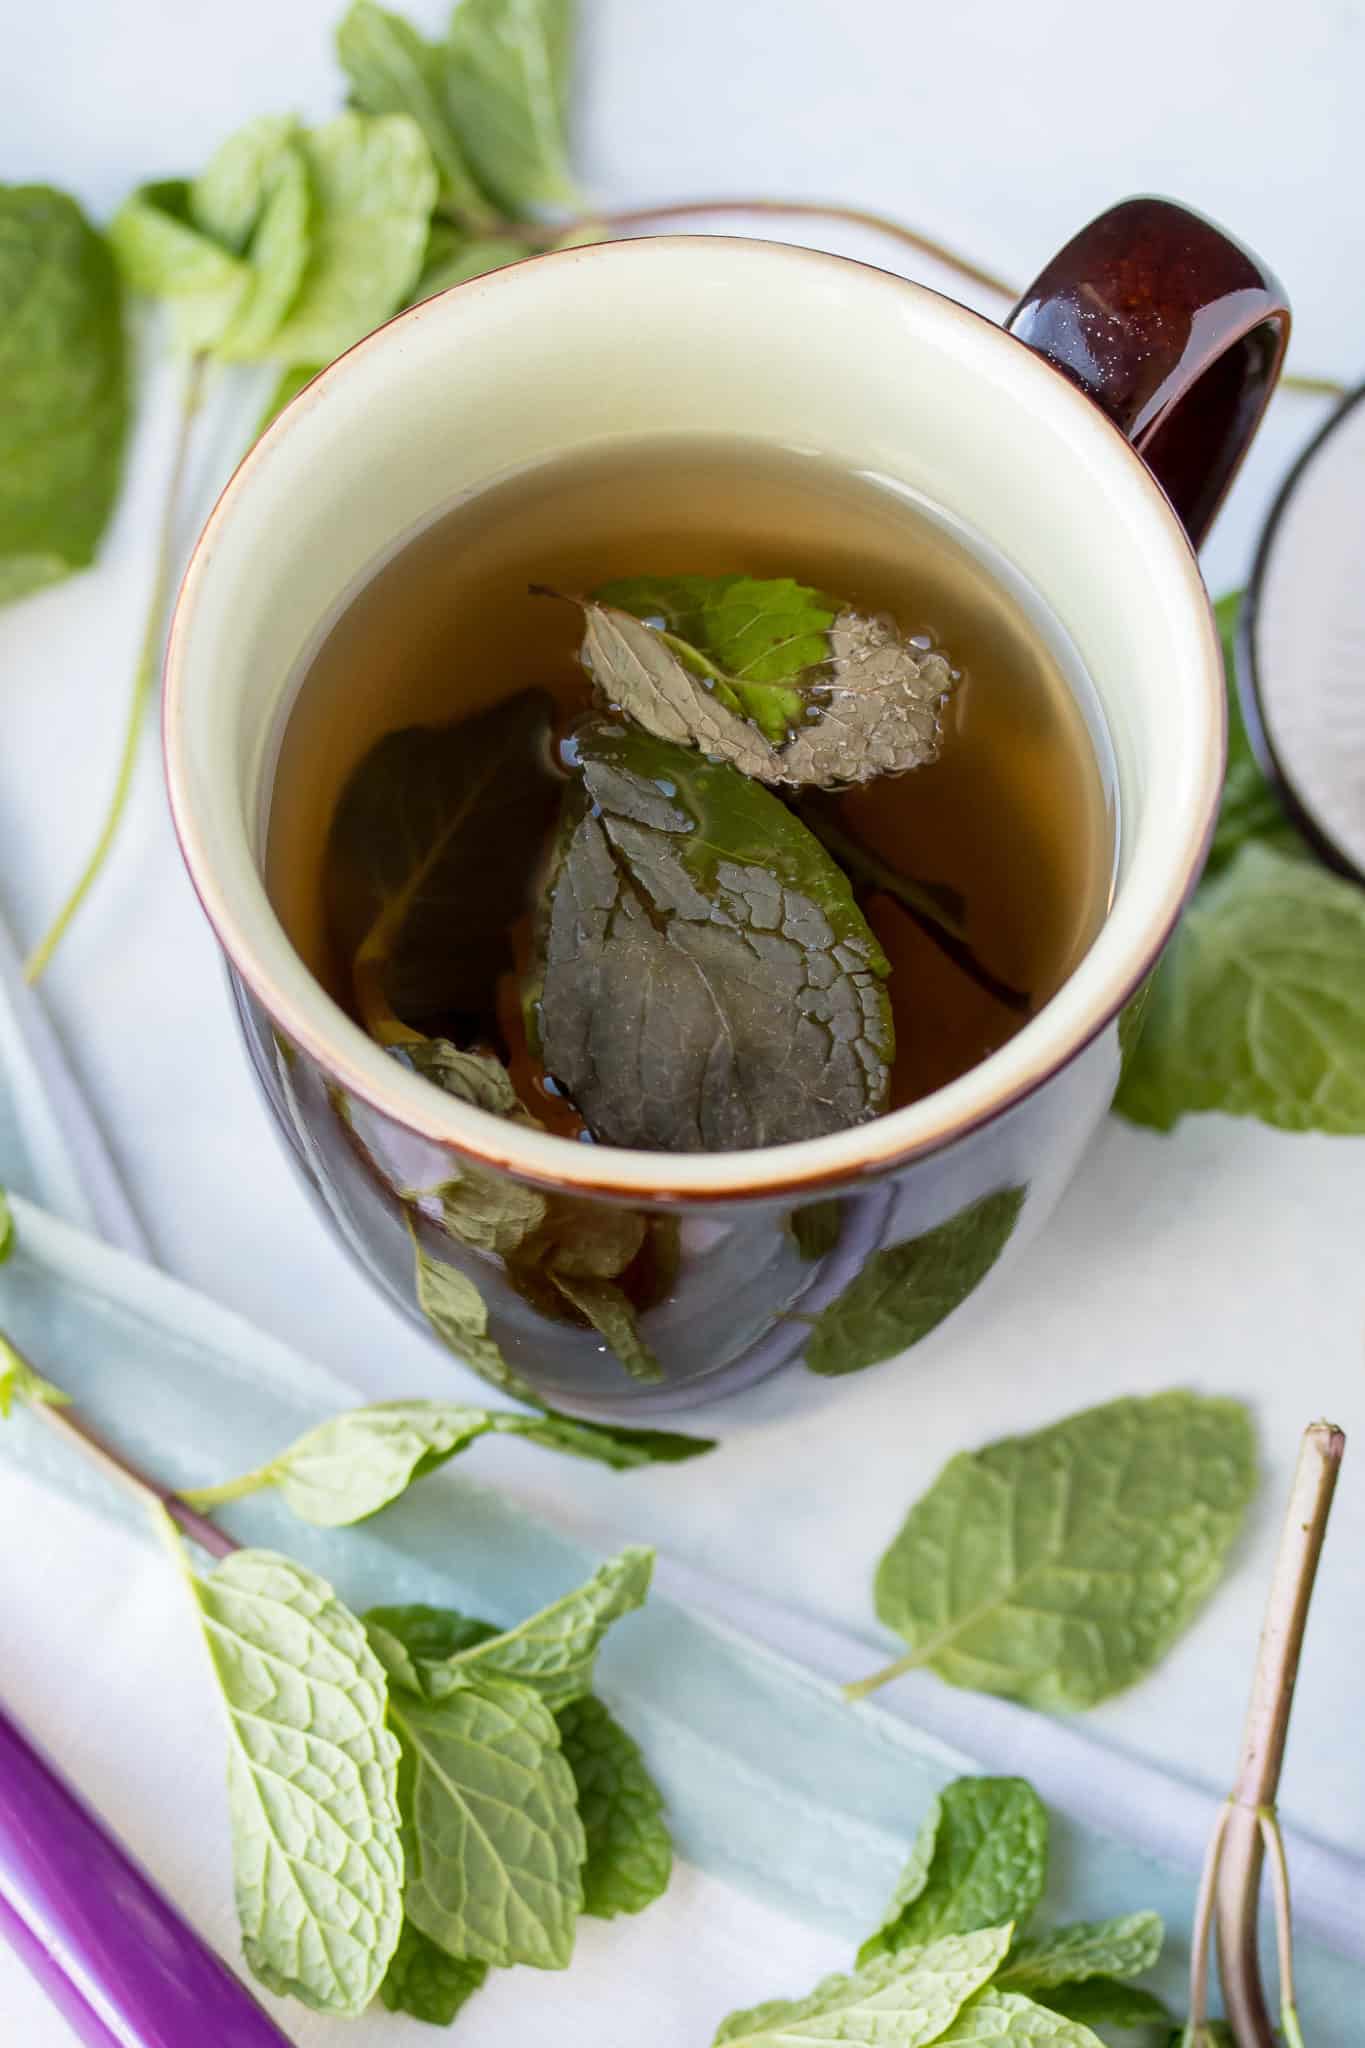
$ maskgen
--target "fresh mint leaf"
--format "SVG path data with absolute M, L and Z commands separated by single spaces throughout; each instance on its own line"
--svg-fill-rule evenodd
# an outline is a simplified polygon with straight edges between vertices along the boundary
M 351 964 L 357 1004 L 371 1032 L 412 1056 L 412 1030 L 445 1036 L 451 1015 L 481 1019 L 496 1012 L 496 980 L 514 964 L 507 932 L 528 907 L 540 848 L 553 821 L 559 792 L 545 768 L 553 706 L 546 692 L 530 690 L 449 727 L 408 727 L 385 736 L 362 760 L 343 792 L 332 823 L 327 863 L 329 924 L 340 955 Z
M 1036 2001 L 1052 2011 L 1091 2027 L 1103 2025 L 1124 2028 L 1147 2028 L 1171 2023 L 1172 2015 L 1163 2001 L 1151 1992 L 1111 1977 L 1097 1976 L 1086 1980 L 1032 1993 Z
M 1008 1949 L 1011 1929 L 1004 1927 L 948 1938 L 920 1949 L 882 1956 L 851 1975 L 827 1977 L 807 1998 L 794 2001 L 776 2000 L 731 2016 L 716 2033 L 713 2048 L 830 2048 L 838 2042 L 861 2042 L 872 2048 L 921 2048 L 940 2041 L 968 2000 L 988 1983 Z
M 277 357 L 276 337 L 301 288 L 313 244 L 313 205 L 305 146 L 289 132 L 293 124 L 268 120 L 251 125 L 264 134 L 243 131 L 229 142 L 191 190 L 190 205 L 196 219 L 215 218 L 234 229 L 236 212 L 251 203 L 253 178 L 259 181 L 245 255 L 248 280 L 213 348 L 221 361 L 256 362 Z
M 1209 1112 L 1255 1117 L 1280 1129 L 1347 1135 L 1365 1133 L 1365 892 L 1325 868 L 1251 842 L 1196 896 L 1160 968 L 1144 1027 L 1119 1089 L 1116 1107 L 1132 1121 L 1168 1131 L 1186 1113 Z
M 4 1263 L 13 1252 L 15 1241 L 15 1234 L 12 1209 L 5 1189 L 0 1185 L 0 1263 Z
M 551 1710 L 537 1693 L 487 1670 L 468 1670 L 439 1701 L 395 1691 L 388 1710 L 403 1751 L 400 1797 L 409 1847 L 405 1911 L 416 1927 L 450 1955 L 499 1966 L 521 1963 L 554 1970 L 568 1965 L 583 1897 L 580 1867 L 587 1850 L 572 1777 Z
M 1048 1818 L 1034 1789 L 1022 1778 L 969 1777 L 956 1780 L 942 1792 L 927 1823 L 928 1845 L 918 1840 L 882 1928 L 859 1951 L 860 1966 L 878 1955 L 1009 1922 L 1018 1927 L 1026 1921 L 1043 1893 L 1048 1864 Z
M 16 599 L 90 564 L 117 496 L 128 417 L 127 378 L 118 276 L 107 245 L 70 197 L 47 186 L 0 186 L 0 571 L 0 604 Z
M 1046 1710 L 1071 1711 L 1090 1706 L 1144 1677 L 1193 1619 L 1220 1576 L 1256 1486 L 1256 1445 L 1250 1415 L 1242 1403 L 1176 1391 L 1092 1408 L 1031 1435 L 1011 1438 L 953 1458 L 910 1514 L 877 1569 L 876 1601 L 879 1617 L 910 1644 L 909 1653 L 886 1671 L 848 1690 L 856 1697 L 908 1669 L 927 1666 L 954 1684 L 1011 1697 Z
M 282 371 L 256 427 L 257 436 L 264 432 L 277 415 L 310 384 L 326 365 L 322 364 L 293 365 Z
M 585 1695 L 561 1708 L 557 1716 L 564 1752 L 574 1776 L 587 1847 L 583 1869 L 584 1911 L 597 1918 L 640 1912 L 667 1889 L 672 1867 L 672 1844 L 662 1817 L 664 1803 L 646 1768 L 637 1745 L 596 1696 Z
M 418 303 L 441 292 L 522 260 L 536 253 L 534 244 L 508 237 L 467 237 L 436 221 L 429 237 L 423 268 L 412 296 L 412 303 Z
M 721 1150 L 789 1142 L 862 1122 L 886 1106 L 894 1039 L 884 957 L 835 862 L 780 801 L 733 768 L 618 725 L 596 720 L 575 735 L 579 776 L 542 929 L 543 966 L 538 1019 L 542 1057 L 596 1134 L 610 1143 L 668 1150 Z
M 372 1638 L 377 1630 L 404 1652 L 412 1677 L 402 1676 L 401 1681 L 410 1691 L 426 1696 L 420 1668 L 424 1662 L 440 1662 L 501 1633 L 493 1624 L 462 1614 L 456 1610 L 419 1603 L 369 1608 L 362 1619 Z M 396 1670 L 381 1656 L 393 1677 Z
M 485 1672 L 534 1689 L 554 1712 L 591 1690 L 597 1652 L 610 1625 L 642 1605 L 648 1593 L 654 1558 L 653 1550 L 632 1546 L 602 1565 L 589 1581 L 514 1627 L 420 1668 L 424 1685 L 435 1698 Z
M 326 2013 L 358 2015 L 378 1990 L 398 1939 L 402 1915 L 403 1865 L 396 1783 L 398 1744 L 385 1725 L 385 1677 L 361 1626 L 325 1581 L 286 1558 L 263 1550 L 240 1550 L 193 1584 L 212 1665 L 227 1711 L 230 1738 L 228 1779 L 238 1911 L 248 1965 L 268 1987 Z
M 921 1341 L 967 1299 L 999 1259 L 1015 1227 L 1027 1190 L 1008 1188 L 983 1198 L 940 1225 L 914 1239 L 873 1252 L 851 1285 L 818 1315 L 804 1356 L 808 1369 L 822 1376 L 839 1376 L 869 1367 Z
M 70 1406 L 70 1396 L 39 1374 L 4 1334 L 0 1332 L 0 1420 L 9 1418 L 14 1400 L 51 1406 Z M 7 1242 L 0 1235 L 0 1260 L 9 1255 Z M 3 1231 L 4 1215 L 0 1213 L 0 1231 Z
M 1243 593 L 1239 592 L 1224 597 L 1214 605 L 1224 657 L 1228 707 L 1228 754 L 1222 797 L 1206 871 L 1211 876 L 1226 866 L 1244 844 L 1253 839 L 1273 843 L 1284 852 L 1303 849 L 1275 793 L 1262 772 L 1253 752 L 1241 710 L 1235 675 L 1235 644 Z
M 420 272 L 438 180 L 418 124 L 401 114 L 373 116 L 351 110 L 301 139 L 315 206 L 310 251 L 296 299 L 271 340 L 272 356 L 286 363 L 328 362 L 375 328 L 405 302 Z
M 663 1370 L 640 1330 L 634 1305 L 624 1291 L 612 1281 L 555 1272 L 553 1277 L 561 1293 L 589 1322 L 633 1379 L 646 1384 L 657 1384 L 664 1379 Z
M 405 1919 L 397 1946 L 380 1989 L 381 2002 L 388 2011 L 405 2013 L 428 2024 L 449 2026 L 467 2002 L 486 1980 L 488 1964 L 450 1956 L 411 1922 Z
M 947 2032 L 938 2037 L 936 2048 L 1102 2048 L 1101 2042 L 1088 2026 L 1011 1992 L 999 1990 L 990 1985 L 964 2006 Z
M 1037 1996 L 1056 1987 L 1099 1977 L 1129 1978 L 1153 1968 L 1161 1954 L 1164 1930 L 1160 1916 L 1147 1910 L 1104 1921 L 1075 1923 L 1017 1943 L 999 1980 L 1002 1985 Z
M 684 1462 L 717 1448 L 715 1440 L 658 1430 L 580 1422 L 547 1409 L 539 1415 L 519 1418 L 521 1434 L 531 1441 L 600 1462 L 617 1471 L 634 1470 L 646 1465 Z
M 366 0 L 355 0 L 336 29 L 336 50 L 349 82 L 354 103 L 372 115 L 405 115 L 411 117 L 423 135 L 439 176 L 439 195 L 442 206 L 469 227 L 482 227 L 494 218 L 495 210 L 475 179 L 454 124 L 445 89 L 446 59 L 444 49 L 423 37 L 403 17 Z
M 868 617 L 790 579 L 634 578 L 582 603 L 585 627 L 581 656 L 604 699 L 657 737 L 732 763 L 764 783 L 837 787 L 927 764 L 940 751 L 940 712 L 956 680 L 944 657 L 901 635 L 891 620 Z M 685 622 L 696 639 L 674 630 L 669 621 Z
M 121 207 L 109 226 L 110 243 L 125 281 L 134 292 L 168 301 L 175 345 L 193 355 L 213 349 L 250 291 L 251 277 L 249 263 L 221 246 L 195 224 L 191 208 L 191 186 L 187 180 L 166 180 L 141 186 Z
M 459 0 L 445 50 L 445 91 L 452 122 L 480 183 L 513 218 L 542 205 L 576 204 L 579 196 L 568 166 L 564 124 L 574 25 L 573 0 Z

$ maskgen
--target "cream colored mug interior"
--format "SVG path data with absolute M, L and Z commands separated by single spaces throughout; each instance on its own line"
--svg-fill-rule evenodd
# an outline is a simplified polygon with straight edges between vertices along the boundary
M 734 1194 L 797 1186 L 930 1149 L 1033 1087 L 1106 1022 L 1149 969 L 1194 878 L 1215 810 L 1222 771 L 1224 696 L 1219 648 L 1194 555 L 1157 484 L 1117 431 L 1061 375 L 981 317 L 887 272 L 783 245 L 710 237 L 666 237 L 563 251 L 459 287 L 395 320 L 334 364 L 261 438 L 224 493 L 193 556 L 175 616 L 167 659 L 166 752 L 173 809 L 191 875 L 226 951 L 284 1032 L 331 1068 L 344 1085 L 412 1127 L 539 1178 L 639 1193 Z M 507 1124 L 441 1095 L 385 1055 L 312 980 L 275 917 L 262 885 L 264 794 L 286 696 L 346 593 L 398 540 L 456 497 L 533 461 L 615 440 L 691 429 L 761 438 L 900 480 L 988 538 L 1039 591 L 1077 646 L 1103 708 L 1116 758 L 1122 831 L 1114 906 L 1089 952 L 1061 991 L 1009 1043 L 947 1087 L 891 1115 L 831 1136 L 761 1151 L 675 1156 L 583 1145 Z

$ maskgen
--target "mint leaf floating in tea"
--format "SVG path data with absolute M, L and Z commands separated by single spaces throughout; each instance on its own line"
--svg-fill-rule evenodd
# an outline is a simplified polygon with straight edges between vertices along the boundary
M 638 1745 L 601 1702 L 589 1693 L 562 1708 L 557 1716 L 564 1752 L 574 1776 L 586 1840 L 586 1855 L 583 1867 L 584 1912 L 594 1917 L 607 1919 L 641 1911 L 666 1891 L 672 1870 L 672 1843 L 662 1817 L 663 1801 L 644 1764 Z
M 0 489 L 0 603 L 12 601 L 90 564 L 118 490 L 129 410 L 119 280 L 107 246 L 72 198 L 48 186 L 0 186 Z
M 397 1946 L 379 1990 L 382 2003 L 390 2012 L 401 2012 L 432 2025 L 449 2026 L 487 1978 L 489 1964 L 451 1956 L 417 1928 L 412 1921 L 405 1918 Z
M 937 757 L 941 740 L 940 713 L 956 681 L 945 657 L 902 635 L 889 619 L 867 616 L 790 579 L 690 578 L 646 579 L 611 585 L 581 605 L 586 623 L 581 656 L 603 698 L 659 738 L 697 747 L 765 783 L 840 787 L 924 765 Z M 696 640 L 670 626 L 670 620 L 687 627 Z
M 529 690 L 474 717 L 446 727 L 411 727 L 386 735 L 362 760 L 347 784 L 332 821 L 327 860 L 327 905 L 334 941 L 351 966 L 356 1001 L 366 1026 L 382 1042 L 401 1045 L 423 1030 L 439 1036 L 451 1018 L 484 1023 L 496 1013 L 496 979 L 513 965 L 509 930 L 529 907 L 535 867 L 556 808 L 557 790 L 549 771 L 550 700 L 544 692 Z
M 1021 1212 L 1026 1189 L 1006 1189 L 980 1199 L 943 1224 L 913 1239 L 874 1251 L 849 1287 L 817 1315 L 805 1354 L 807 1368 L 822 1376 L 839 1376 L 872 1366 L 922 1341 L 974 1291 L 1001 1256 Z
M 445 94 L 462 146 L 480 182 L 507 215 L 519 216 L 538 206 L 576 205 L 579 195 L 568 168 L 565 121 L 574 21 L 573 0 L 460 0 L 453 13 L 445 54 Z
M 1118 1093 L 1117 1106 L 1130 1120 L 1168 1131 L 1185 1113 L 1208 1112 L 1252 1116 L 1284 1130 L 1347 1134 L 1365 1133 L 1365 891 L 1310 862 L 1253 841 L 1196 896 L 1161 966 L 1142 1030 Z
M 1025 1922 L 1042 1895 L 1048 1864 L 1048 1818 L 1035 1790 L 1021 1778 L 961 1778 L 948 1786 L 929 1812 L 881 1929 L 865 1943 L 858 1956 L 860 1966 L 878 1955 L 920 1946 L 937 1938 L 1010 1922 L 1017 1927 Z
M 1256 1486 L 1256 1447 L 1250 1416 L 1242 1403 L 1179 1392 L 1107 1403 L 1027 1436 L 1009 1438 L 952 1459 L 909 1516 L 879 1566 L 875 1586 L 878 1617 L 911 1645 L 905 1657 L 846 1691 L 858 1698 L 906 1671 L 927 1666 L 950 1682 L 1059 1712 L 1086 1708 L 1144 1677 L 1191 1622 L 1219 1578 Z
M 613 1143 L 676 1150 L 720 1150 L 793 1141 L 860 1123 L 886 1107 L 894 1041 L 884 959 L 841 871 L 782 803 L 734 768 L 603 720 L 579 729 L 574 742 L 579 779 L 544 922 L 539 1034 L 543 1059 L 597 1136 Z
M 1007 1926 L 946 1938 L 924 1947 L 877 1958 L 854 1974 L 828 1977 L 805 1999 L 772 2001 L 732 2015 L 717 2032 L 712 2048 L 788 2048 L 807 2041 L 814 2048 L 841 2041 L 869 2041 L 881 2048 L 924 2048 L 941 2040 L 968 2000 L 988 1983 L 1008 1950 L 1011 1930 Z
M 164 1530 L 187 1574 L 201 1613 L 205 1640 L 228 1716 L 230 1801 L 237 1905 L 247 1962 L 272 1991 L 291 1994 L 316 2010 L 350 2016 L 361 2012 L 379 1988 L 400 1933 L 404 1866 L 397 1795 L 398 1744 L 385 1723 L 385 1676 L 360 1624 L 325 1581 L 285 1557 L 263 1550 L 238 1550 L 206 1577 L 189 1575 L 178 1536 L 163 1516 Z

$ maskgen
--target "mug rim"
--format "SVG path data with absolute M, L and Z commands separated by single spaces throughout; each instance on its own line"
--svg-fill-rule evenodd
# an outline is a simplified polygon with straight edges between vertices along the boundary
M 1226 751 L 1226 686 L 1214 615 L 1193 546 L 1159 481 L 1121 430 L 1063 373 L 989 317 L 917 281 L 854 257 L 758 238 L 691 233 L 633 237 L 538 254 L 466 281 L 392 316 L 319 372 L 253 443 L 229 477 L 191 551 L 172 611 L 164 664 L 162 742 L 173 827 L 194 891 L 228 962 L 280 1032 L 358 1099 L 417 1136 L 535 1184 L 620 1199 L 682 1206 L 818 1194 L 834 1186 L 888 1173 L 965 1138 L 1033 1095 L 1099 1037 L 1143 986 L 1174 931 L 1203 863 L 1214 830 Z M 1204 674 L 1180 679 L 1183 691 L 1206 685 L 1213 708 L 1198 793 L 1165 892 L 1130 945 L 1129 965 L 1115 964 L 1060 1044 L 1031 1046 L 1029 1059 L 1009 1056 L 1046 1016 L 1055 996 L 1010 1040 L 953 1081 L 906 1106 L 821 1138 L 729 1152 L 670 1153 L 579 1142 L 540 1130 L 526 1130 L 443 1094 L 388 1056 L 333 1000 L 298 957 L 252 864 L 273 932 L 304 973 L 308 1003 L 282 989 L 240 911 L 216 882 L 196 812 L 185 753 L 187 678 L 196 606 L 217 537 L 271 451 L 316 404 L 322 388 L 344 383 L 357 360 L 393 345 L 394 337 L 439 306 L 495 291 L 537 267 L 620 261 L 623 250 L 661 245 L 712 250 L 719 244 L 757 259 L 858 271 L 993 339 L 1017 376 L 1042 378 L 1036 391 L 1070 411 L 1105 454 L 1118 454 L 1174 549 L 1201 631 Z M 1086 975 L 1096 940 L 1063 983 L 1064 990 Z

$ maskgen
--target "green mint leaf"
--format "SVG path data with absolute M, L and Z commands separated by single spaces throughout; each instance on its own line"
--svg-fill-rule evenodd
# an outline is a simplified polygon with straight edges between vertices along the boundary
M 938 2037 L 936 2048 L 1103 2048 L 1103 2044 L 1088 2026 L 1015 1994 L 989 1986 L 964 2006 L 947 2032 Z
M 308 133 L 302 141 L 314 206 L 311 248 L 296 300 L 273 336 L 271 354 L 287 363 L 328 362 L 376 327 L 405 302 L 420 272 L 437 181 L 429 150 L 416 123 L 403 115 L 370 116 L 353 110 Z
M 599 1919 L 637 1913 L 666 1891 L 672 1869 L 672 1844 L 662 1817 L 664 1803 L 645 1766 L 638 1746 L 597 1697 L 586 1695 L 560 1709 L 557 1718 L 565 1756 L 574 1775 L 587 1846 L 583 1869 L 584 1911 Z
M 91 563 L 118 491 L 128 416 L 128 392 L 118 276 L 108 247 L 72 199 L 48 186 L 0 186 L 0 524 L 0 603 L 10 602 Z
M 906 1669 L 926 1666 L 954 1684 L 1011 1697 L 1046 1710 L 1069 1711 L 1090 1706 L 1144 1677 L 1193 1619 L 1219 1578 L 1256 1486 L 1256 1445 L 1250 1415 L 1241 1403 L 1177 1391 L 1139 1399 L 1123 1399 L 1077 1414 L 1048 1428 L 954 1457 L 914 1508 L 879 1565 L 875 1587 L 878 1616 L 910 1644 L 909 1656 L 851 1691 L 858 1695 Z
M 1009 1921 L 1018 1926 L 1025 1922 L 1043 1893 L 1048 1864 L 1048 1821 L 1046 1811 L 1033 1788 L 1021 1778 L 960 1778 L 943 1790 L 926 1825 L 927 1841 L 918 1839 L 883 1926 L 859 1951 L 860 1965 L 873 1957 Z
M 505 1256 L 518 1250 L 545 1221 L 549 1204 L 542 1193 L 472 1160 L 464 1160 L 447 1180 L 425 1193 L 438 1198 L 443 1226 L 469 1247 Z M 463 1052 L 444 1039 L 399 1042 L 389 1047 L 391 1054 L 449 1095 L 487 1112 L 536 1129 L 539 1123 L 523 1106 L 503 1065 L 489 1055 Z
M 407 1917 L 447 1954 L 500 1966 L 522 1963 L 551 1970 L 568 1965 L 583 1897 L 580 1870 L 586 1847 L 572 1774 L 562 1753 L 554 1717 L 538 1693 L 488 1672 L 469 1671 L 440 1701 L 399 1692 L 391 1696 L 389 1712 L 403 1750 L 400 1792 L 408 1848 Z
M 424 1696 L 427 1690 L 421 1679 L 420 1666 L 425 1662 L 441 1662 L 476 1644 L 492 1639 L 501 1633 L 494 1624 L 465 1615 L 454 1609 L 440 1608 L 422 1603 L 374 1607 L 362 1617 L 368 1633 L 382 1632 L 389 1643 L 398 1645 L 406 1655 L 413 1677 L 404 1676 L 402 1682 L 412 1691 Z
M 0 1263 L 4 1263 L 12 1254 L 15 1243 L 15 1233 L 12 1210 L 6 1190 L 0 1185 Z
M 232 255 L 245 256 L 282 157 L 288 154 L 301 131 L 294 116 L 263 116 L 244 125 L 222 144 L 189 189 L 188 214 L 199 231 Z
M 611 1281 L 555 1272 L 553 1277 L 561 1293 L 589 1321 L 630 1376 L 638 1382 L 655 1385 L 664 1379 L 663 1370 L 640 1330 L 634 1306 L 623 1290 Z
M 1037 1991 L 1032 1994 L 1036 2001 L 1054 2012 L 1092 2027 L 1103 2025 L 1125 2028 L 1149 2027 L 1170 2024 L 1172 2016 L 1164 2002 L 1151 1992 L 1107 1976 L 1097 1976 L 1088 1980 Z
M 999 1259 L 1015 1227 L 1027 1190 L 1011 1187 L 988 1195 L 922 1236 L 874 1252 L 850 1286 L 818 1315 L 804 1356 L 808 1369 L 822 1376 L 839 1376 L 872 1366 L 920 1342 L 967 1299 Z
M 8 1419 L 15 1400 L 52 1406 L 70 1406 L 71 1397 L 37 1372 L 11 1342 L 0 1332 L 0 1419 Z M 0 1237 L 0 1259 L 8 1255 L 8 1246 L 4 1239 Z M 0 1214 L 0 1230 L 4 1229 L 5 1214 Z
M 886 1107 L 894 1039 L 884 957 L 839 867 L 785 805 L 734 767 L 599 720 L 575 736 L 581 783 L 567 800 L 569 821 L 542 926 L 543 969 L 538 1016 L 542 1057 L 596 1134 L 610 1143 L 668 1150 L 722 1150 L 795 1141 L 861 1122 Z
M 305 138 L 296 139 L 295 123 L 268 117 L 231 137 L 190 190 L 190 210 L 197 223 L 209 233 L 208 222 L 219 223 L 221 241 L 240 234 L 247 236 L 241 249 L 248 266 L 248 279 L 213 347 L 215 356 L 222 361 L 256 362 L 276 356 L 275 337 L 299 294 L 312 247 L 313 207 Z
M 1160 1916 L 1148 1910 L 1104 1921 L 1075 1923 L 1017 1943 L 1001 1976 L 1002 1985 L 1036 1995 L 1057 1986 L 1101 1976 L 1123 1978 L 1137 1976 L 1153 1967 L 1160 1958 L 1164 1931 Z
M 405 1918 L 397 1947 L 379 1991 L 382 2003 L 389 2012 L 401 2012 L 432 2025 L 449 2026 L 469 1999 L 485 1982 L 488 1970 L 487 1963 L 452 1957 Z
M 174 340 L 178 347 L 191 354 L 212 350 L 250 290 L 250 266 L 199 229 L 191 213 L 191 187 L 186 180 L 167 180 L 141 186 L 122 206 L 109 225 L 110 244 L 125 280 L 132 291 L 168 301 Z
M 902 636 L 888 619 L 870 618 L 790 579 L 698 578 L 644 578 L 610 585 L 582 606 L 586 626 L 581 656 L 604 698 L 660 739 L 696 746 L 766 783 L 836 787 L 924 765 L 940 751 L 940 712 L 956 681 L 944 657 Z
M 579 196 L 569 170 L 564 128 L 574 23 L 572 0 L 459 0 L 445 51 L 445 90 L 451 118 L 478 181 L 513 218 L 541 205 L 576 204 Z
M 1194 899 L 1161 965 L 1143 1030 L 1120 1086 L 1115 1106 L 1130 1120 L 1168 1131 L 1185 1113 L 1210 1112 L 1254 1117 L 1281 1129 L 1347 1135 L 1365 1133 L 1365 891 L 1316 865 L 1252 842 Z
M 1004 1927 L 948 1938 L 919 1949 L 883 1956 L 851 1975 L 826 1977 L 805 2000 L 773 2001 L 732 2015 L 716 2033 L 713 2048 L 833 2048 L 839 2042 L 860 2042 L 871 2048 L 923 2048 L 940 2040 L 970 1997 L 988 1983 L 1008 1949 L 1011 1929 Z
M 256 436 L 264 432 L 274 419 L 326 366 L 322 364 L 308 364 L 289 367 L 282 371 L 256 427 Z
M 440 200 L 444 207 L 468 226 L 479 227 L 493 219 L 495 210 L 475 179 L 453 122 L 445 91 L 446 58 L 442 47 L 427 41 L 403 17 L 366 0 L 355 0 L 336 29 L 336 51 L 349 80 L 353 102 L 372 115 L 402 114 L 411 117 L 423 135 L 438 174 Z
M 557 790 L 545 767 L 553 705 L 545 692 L 533 689 L 446 728 L 410 727 L 386 735 L 362 760 L 344 789 L 331 826 L 327 864 L 329 925 L 340 956 L 351 962 L 357 1002 L 369 1029 L 392 1044 L 403 1040 L 392 1019 L 440 1038 L 451 1015 L 479 1018 L 495 1014 L 497 978 L 514 965 L 507 932 L 528 907 L 541 846 L 555 816 Z M 456 1079 L 453 1071 L 429 1076 L 448 1089 Z
M 1284 851 L 1302 851 L 1302 844 L 1255 758 L 1241 710 L 1235 676 L 1235 640 L 1243 594 L 1239 591 L 1216 602 L 1214 609 L 1223 650 L 1228 699 L 1228 756 L 1220 808 L 1206 870 L 1209 876 L 1224 868 L 1244 843 L 1253 839 L 1271 842 Z
M 547 1447 L 594 1460 L 618 1471 L 635 1470 L 647 1465 L 684 1462 L 716 1449 L 716 1441 L 667 1431 L 583 1423 L 547 1410 L 542 1415 L 518 1418 L 522 1435 Z
M 433 221 L 423 267 L 412 296 L 412 303 L 418 303 L 441 292 L 522 260 L 536 253 L 535 245 L 508 237 L 471 238 L 458 233 L 440 221 Z
M 791 1233 L 802 1259 L 812 1262 L 823 1258 L 835 1249 L 842 1231 L 842 1205 L 836 1198 L 807 1204 L 793 1211 L 789 1219 Z
M 597 1653 L 610 1625 L 645 1603 L 655 1558 L 651 1549 L 631 1546 L 601 1566 L 589 1581 L 516 1626 L 443 1659 L 422 1665 L 422 1679 L 435 1698 L 485 1672 L 532 1688 L 554 1712 L 591 1689 Z
M 403 1864 L 396 1786 L 397 1744 L 385 1725 L 385 1677 L 360 1624 L 325 1581 L 284 1557 L 262 1550 L 240 1550 L 193 1584 L 211 1661 L 226 1706 L 230 1736 L 228 1777 L 237 1905 L 248 1966 L 270 1988 L 326 2013 L 358 2015 L 378 1990 L 396 1944 L 402 1919 Z

